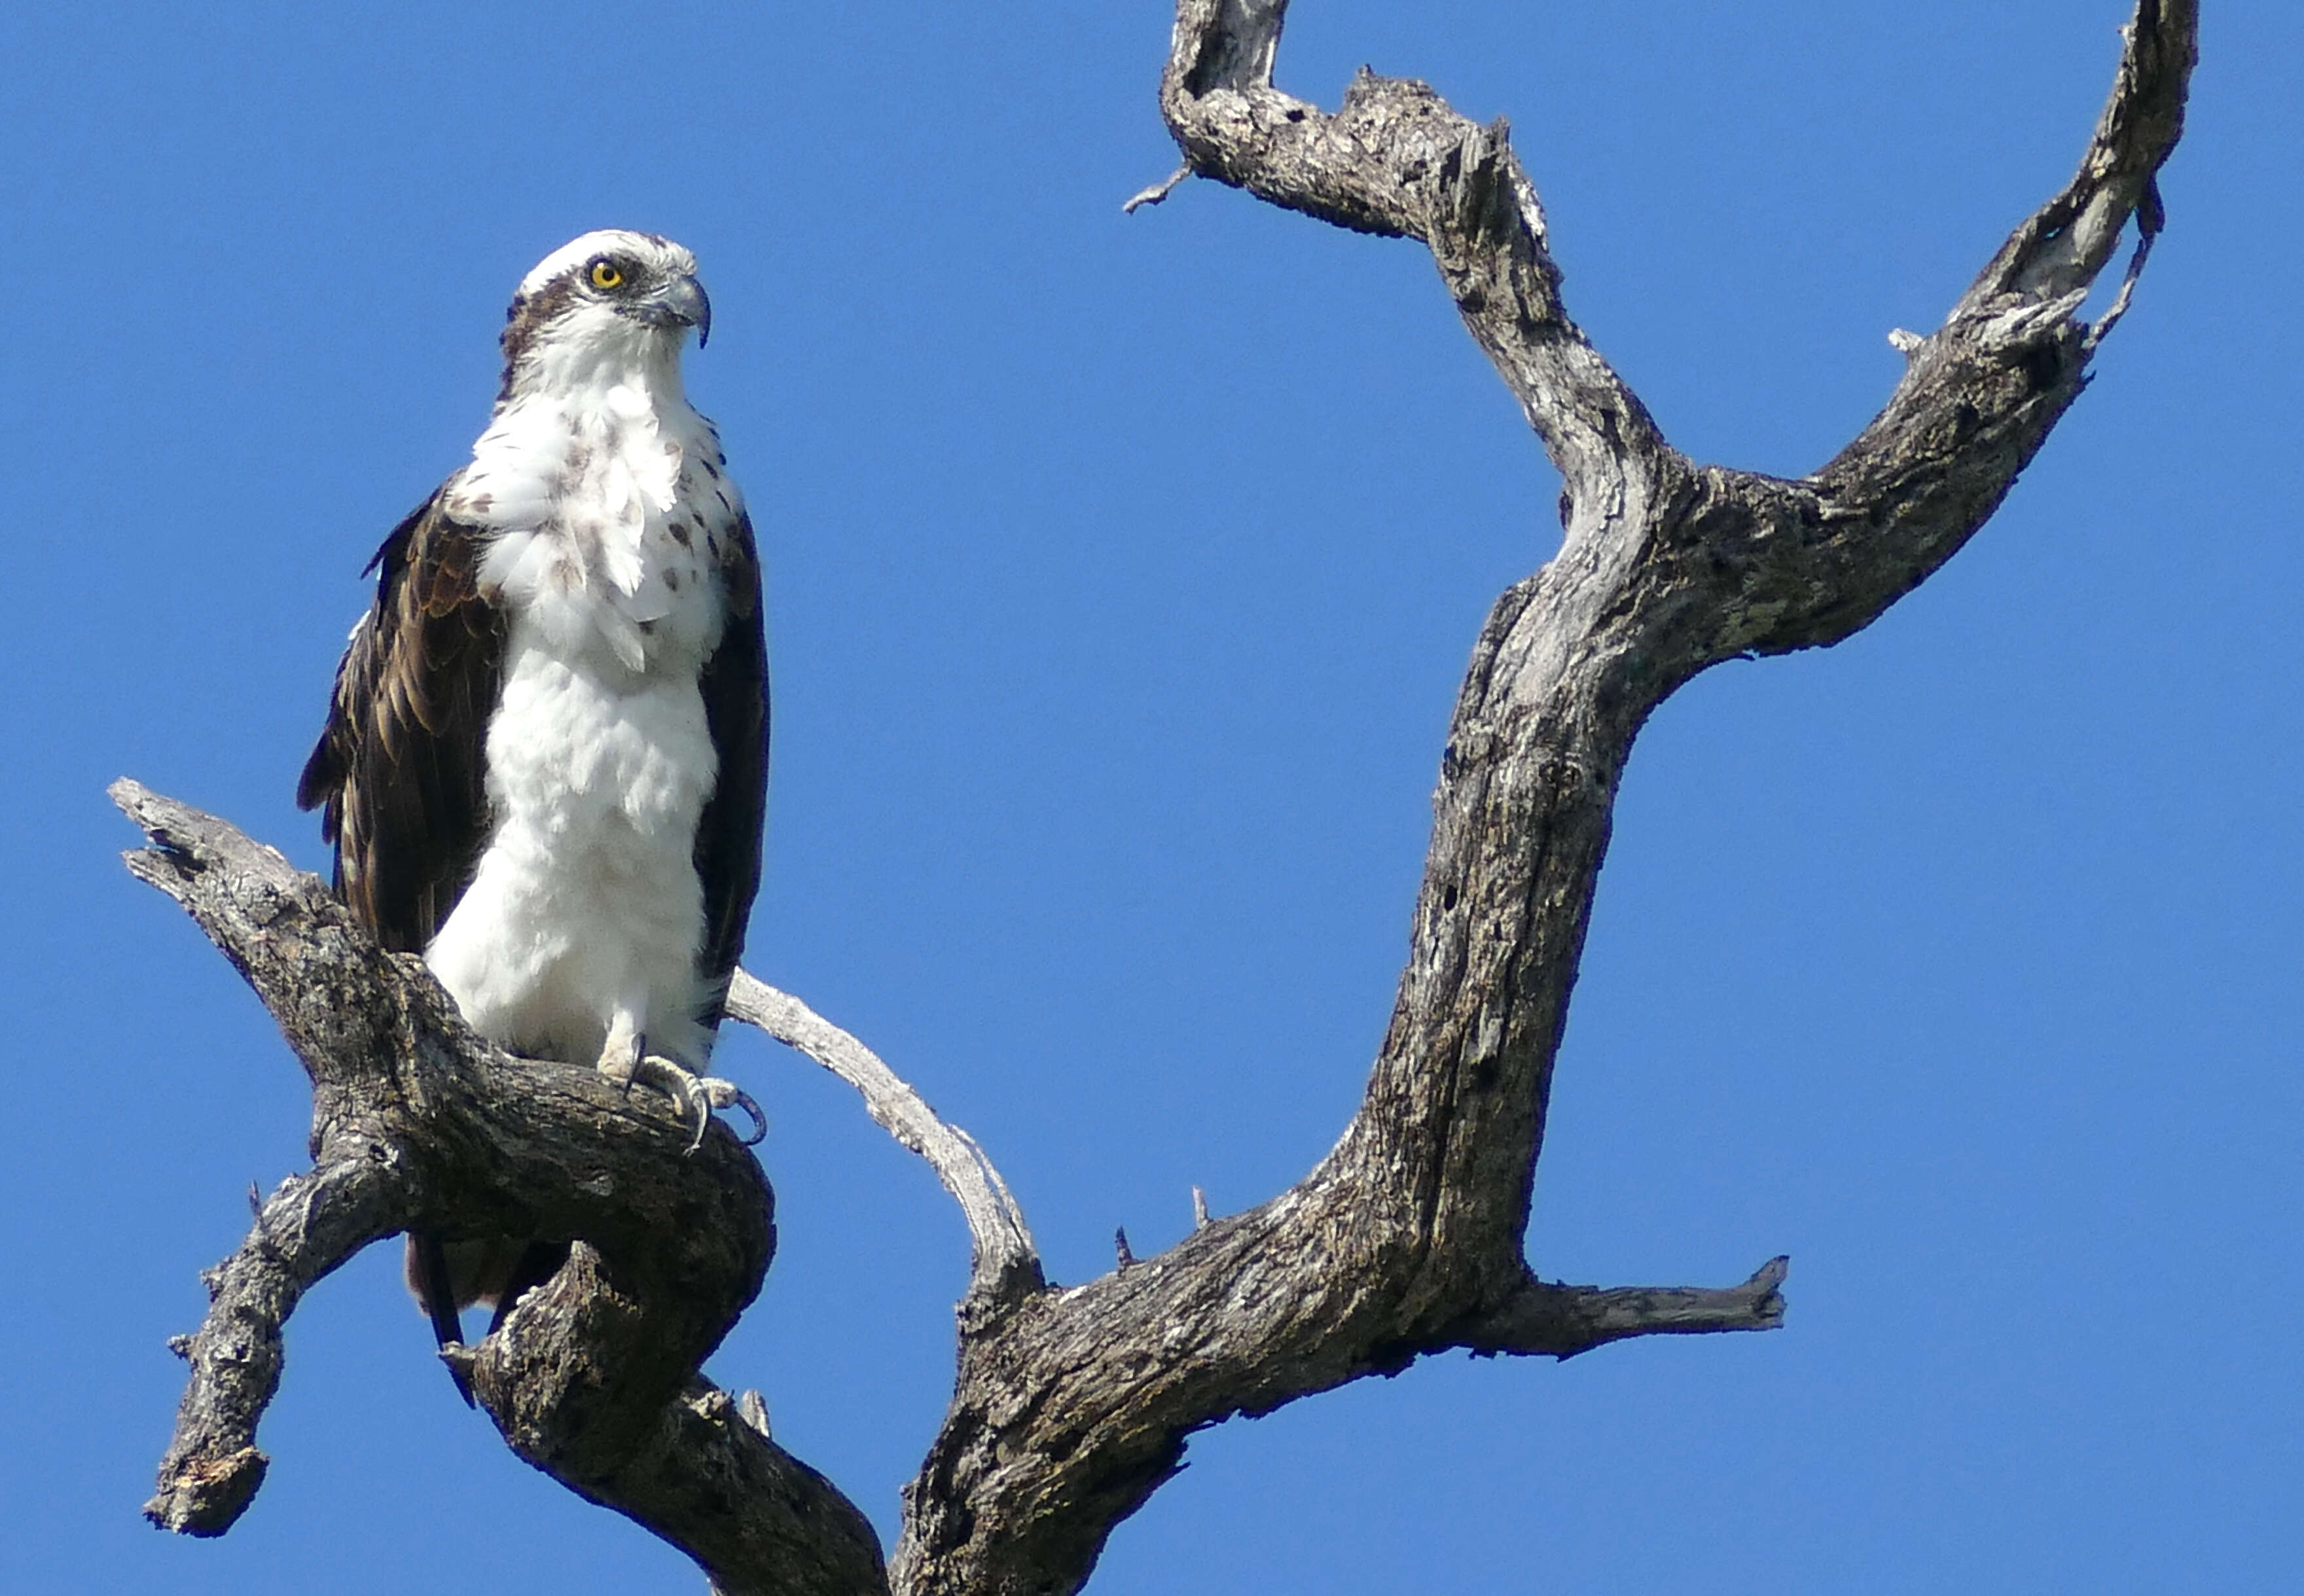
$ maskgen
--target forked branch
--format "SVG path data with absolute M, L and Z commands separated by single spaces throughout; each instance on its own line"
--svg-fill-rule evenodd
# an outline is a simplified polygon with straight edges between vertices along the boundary
M 1087 1576 L 1106 1533 L 1175 1469 L 1190 1431 L 1455 1347 L 1569 1355 L 1624 1335 L 1771 1327 L 1782 1320 L 1782 1260 L 1731 1291 L 1600 1291 L 1537 1285 L 1521 1255 L 1555 1056 L 1623 762 L 1646 716 L 1678 687 L 1722 658 L 1829 644 L 1868 624 L 1974 535 L 2079 391 L 2100 334 L 2072 317 L 2128 218 L 2157 228 L 2154 177 L 2175 144 L 2194 46 L 2190 0 L 2142 0 L 2108 105 L 2078 178 L 2020 232 L 1914 359 L 1881 418 L 1821 473 L 1797 482 L 1697 465 L 1678 452 L 1566 313 L 1541 206 L 1503 126 L 1470 123 L 1424 84 L 1361 73 L 1332 114 L 1273 88 L 1285 0 L 1180 0 L 1160 104 L 1189 170 L 1336 225 L 1423 242 L 1463 318 L 1563 475 L 1565 542 L 1556 560 L 1501 596 L 1477 641 L 1441 761 L 1434 832 L 1395 1007 L 1359 1113 L 1319 1168 L 1272 1203 L 1199 1229 L 1167 1254 L 1019 1309 L 963 1336 L 959 1388 L 945 1427 L 912 1489 L 893 1573 L 906 1592 L 1071 1592 Z
M 694 1557 L 729 1596 L 847 1596 L 886 1589 L 877 1538 L 861 1515 L 820 1476 L 777 1448 L 695 1372 L 758 1291 L 775 1244 L 770 1194 L 754 1158 L 722 1127 L 690 1158 L 679 1115 L 638 1093 L 628 1099 L 596 1070 L 512 1059 L 474 1037 L 419 960 L 383 952 L 322 883 L 215 817 L 122 781 L 112 794 L 152 844 L 126 856 L 131 872 L 175 899 L 250 981 L 306 1066 L 314 1087 L 313 1170 L 286 1181 L 262 1206 L 247 1243 L 208 1277 L 212 1303 L 199 1330 L 178 1343 L 192 1370 L 148 1516 L 167 1529 L 222 1534 L 250 1505 L 268 1467 L 255 1431 L 281 1377 L 281 1329 L 305 1291 L 368 1244 L 417 1225 L 446 1236 L 567 1238 L 572 1257 L 553 1280 L 526 1296 L 498 1332 L 460 1355 L 480 1402 L 518 1455 L 585 1496 L 624 1514 Z

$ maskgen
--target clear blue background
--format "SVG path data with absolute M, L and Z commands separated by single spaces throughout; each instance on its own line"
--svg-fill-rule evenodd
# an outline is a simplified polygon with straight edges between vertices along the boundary
M 266 1015 L 187 922 L 114 862 L 133 839 L 101 789 L 128 773 L 323 865 L 291 795 L 375 543 L 461 458 L 485 418 L 509 289 L 551 247 L 603 224 L 661 229 L 698 250 L 717 314 L 691 386 L 723 426 L 770 560 L 777 728 L 769 865 L 748 962 L 870 1041 L 1002 1162 L 1061 1280 L 1107 1270 L 1117 1224 L 1148 1254 L 1186 1230 L 1193 1184 L 1230 1212 L 1300 1176 L 1343 1126 L 1393 998 L 1445 715 L 1485 607 L 1553 551 L 1554 479 L 1414 246 L 1349 236 L 1205 183 L 1126 219 L 1119 202 L 1174 165 L 1152 95 L 1171 21 L 1156 0 L 890 7 L 559 4 L 11 7 L 0 23 L 0 215 L 6 215 L 0 826 L 10 1109 L 0 1129 L 1 1589 L 40 1592 L 699 1591 L 684 1558 L 521 1466 L 455 1398 L 381 1246 L 316 1290 L 292 1322 L 264 1493 L 221 1542 L 166 1538 L 138 1519 L 181 1386 L 163 1338 L 199 1321 L 198 1271 L 238 1243 L 245 1194 L 301 1166 L 308 1095 Z M 1729 1283 L 1778 1250 L 1795 1258 L 1783 1332 L 1622 1346 L 1566 1365 L 1445 1359 L 1195 1439 L 1189 1471 L 1112 1538 L 1099 1592 L 2217 1592 L 2284 1588 L 2304 1504 L 2298 1347 L 2300 811 L 2298 407 L 2301 11 L 2288 0 L 2211 0 L 2189 137 L 2164 177 L 2171 229 L 2088 394 L 1976 544 L 1872 629 L 1835 651 L 1715 671 L 1657 714 L 1631 764 L 1564 1052 L 1529 1246 L 1545 1275 L 1608 1283 Z M 1930 328 L 2012 225 L 2068 178 L 2112 78 L 2122 0 L 1589 5 L 1300 0 L 1280 81 L 1331 106 L 1356 65 L 1429 79 L 1469 114 L 1505 115 L 1549 208 L 1571 308 L 1692 455 L 1798 474 L 1852 436 L 1895 380 L 1890 327 Z M 722 1062 L 770 1106 L 784 1251 L 713 1374 L 767 1390 L 779 1439 L 841 1482 L 887 1533 L 945 1398 L 965 1236 L 933 1181 L 810 1065 L 738 1033 Z

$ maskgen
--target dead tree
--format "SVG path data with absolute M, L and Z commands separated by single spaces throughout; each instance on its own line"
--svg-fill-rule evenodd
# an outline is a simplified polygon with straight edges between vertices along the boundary
M 517 1455 L 688 1552 L 723 1592 L 1004 1596 L 1077 1591 L 1113 1529 L 1176 1471 L 1190 1434 L 1448 1349 L 1567 1357 L 1628 1336 L 1775 1328 L 1785 1260 L 1727 1289 L 1601 1289 L 1541 1282 L 1522 1245 L 1554 1059 L 1625 758 L 1642 722 L 1673 690 L 1721 660 L 1831 645 L 1865 626 L 1952 556 L 1983 523 L 2087 382 L 2091 355 L 2121 316 L 2163 217 L 2155 177 L 2178 140 L 2196 39 L 2196 0 L 2139 0 L 2113 90 L 2074 180 L 2016 230 L 1932 335 L 1894 334 L 1909 365 L 1879 417 L 1820 470 L 1792 481 L 1695 463 L 1679 452 L 1566 314 L 1538 201 L 1502 125 L 1474 125 L 1420 82 L 1360 74 L 1331 114 L 1271 86 L 1285 0 L 1181 0 L 1160 103 L 1184 163 L 1131 207 L 1197 174 L 1354 231 L 1417 239 L 1563 477 L 1561 552 L 1498 599 L 1477 640 L 1441 758 L 1434 832 L 1395 1006 L 1360 1107 L 1331 1153 L 1295 1186 L 1250 1212 L 1203 1222 L 1178 1246 L 1069 1290 L 1046 1285 L 1024 1219 L 988 1159 L 855 1042 L 790 998 L 741 976 L 731 1010 L 842 1074 L 883 1126 L 928 1160 L 967 1215 L 974 1250 L 950 1412 L 904 1501 L 902 1537 L 887 1565 L 864 1517 L 830 1483 L 772 1442 L 759 1406 L 714 1389 L 696 1370 L 758 1291 L 775 1245 L 771 1195 L 757 1162 L 722 1128 L 690 1159 L 669 1110 L 623 1096 L 593 1069 L 517 1063 L 474 1037 L 416 958 L 383 953 L 318 882 L 221 822 L 123 781 L 114 795 L 151 840 L 130 868 L 182 903 L 271 1009 L 313 1081 L 312 1167 L 264 1200 L 244 1246 L 208 1276 L 212 1305 L 199 1332 L 179 1342 L 191 1373 L 149 1516 L 191 1534 L 221 1534 L 248 1506 L 267 1467 L 253 1435 L 281 1375 L 281 1327 L 303 1291 L 368 1244 L 402 1231 L 568 1238 L 569 1262 L 459 1364 Z M 2092 323 L 2078 315 L 2132 218 L 2138 241 L 2116 298 Z

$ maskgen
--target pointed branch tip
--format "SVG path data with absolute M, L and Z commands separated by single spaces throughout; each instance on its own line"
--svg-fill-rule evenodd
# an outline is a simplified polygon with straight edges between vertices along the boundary
M 1195 174 L 1188 161 L 1180 165 L 1168 177 L 1139 190 L 1123 203 L 1123 215 L 1133 214 L 1139 207 L 1161 204 L 1178 186 Z

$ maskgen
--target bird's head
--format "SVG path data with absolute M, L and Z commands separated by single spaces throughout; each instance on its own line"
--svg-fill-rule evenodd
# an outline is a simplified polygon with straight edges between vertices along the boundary
M 690 250 L 659 235 L 623 230 L 602 230 L 582 235 L 548 255 L 522 280 L 511 303 L 502 340 L 505 360 L 503 399 L 529 387 L 554 388 L 631 373 L 660 372 L 676 380 L 680 350 L 687 330 L 695 328 L 700 348 L 709 335 L 710 307 Z

